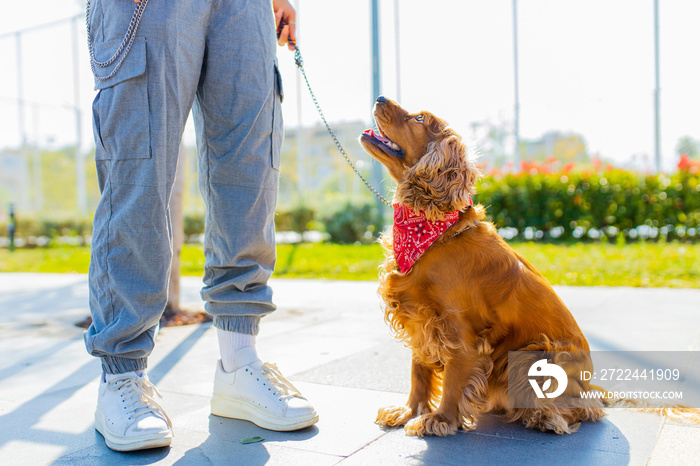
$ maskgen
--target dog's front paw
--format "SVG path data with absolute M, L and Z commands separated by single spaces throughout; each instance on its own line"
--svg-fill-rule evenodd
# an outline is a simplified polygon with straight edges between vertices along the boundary
M 428 413 L 412 420 L 406 424 L 405 429 L 406 435 L 413 436 L 422 437 L 426 435 L 444 436 L 453 435 L 456 433 L 459 427 L 457 420 L 449 420 L 440 414 L 436 413 Z
M 411 418 L 415 416 L 412 409 L 407 406 L 390 406 L 379 409 L 376 421 L 374 422 L 382 426 L 396 427 L 405 425 Z

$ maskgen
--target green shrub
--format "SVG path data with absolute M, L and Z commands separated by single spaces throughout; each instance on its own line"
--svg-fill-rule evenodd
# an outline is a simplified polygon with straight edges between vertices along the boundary
M 16 218 L 15 237 L 26 239 L 32 237 L 46 237 L 50 238 L 65 237 L 87 237 L 91 235 L 92 231 L 92 218 L 47 218 L 37 219 L 33 217 L 22 216 L 20 211 Z M 6 220 L 0 223 L 0 236 L 8 236 L 8 231 L 7 227 L 9 222 Z
M 316 216 L 316 212 L 308 207 L 303 206 L 299 206 L 290 210 L 282 211 L 277 211 L 275 219 L 276 231 L 292 231 L 302 233 L 309 230 L 312 223 Z
M 381 215 L 375 204 L 367 204 L 355 205 L 350 203 L 346 203 L 339 209 L 326 216 L 323 220 L 326 230 L 330 237 L 331 242 L 338 243 L 353 243 L 357 242 L 366 243 L 370 243 L 374 241 L 378 235 L 383 224 Z
M 184 217 L 183 227 L 184 229 L 184 234 L 186 239 L 192 236 L 199 235 L 204 233 L 205 221 L 204 214 L 186 214 Z
M 566 239 L 590 236 L 597 238 L 598 233 L 613 237 L 620 235 L 628 239 L 678 238 L 696 240 L 700 234 L 700 175 L 682 171 L 673 174 L 647 175 L 621 170 L 612 170 L 598 173 L 523 174 L 488 177 L 481 181 L 475 201 L 488 207 L 487 214 L 498 228 L 514 228 L 518 230 L 518 236 L 522 238 L 527 230 L 541 232 L 541 239 Z

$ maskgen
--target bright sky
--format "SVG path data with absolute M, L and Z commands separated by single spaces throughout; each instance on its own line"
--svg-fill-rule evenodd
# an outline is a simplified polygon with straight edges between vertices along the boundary
M 582 134 L 591 152 L 616 161 L 626 161 L 634 154 L 646 154 L 653 158 L 654 136 L 653 94 L 654 80 L 653 0 L 519 0 L 518 5 L 519 22 L 521 138 L 536 138 L 550 130 L 572 131 Z M 441 0 L 432 1 L 400 0 L 400 69 L 401 103 L 410 110 L 426 109 L 446 119 L 470 139 L 472 122 L 487 119 L 513 121 L 513 74 L 512 0 Z M 370 1 L 299 0 L 300 43 L 308 76 L 330 122 L 368 120 L 375 96 L 371 95 Z M 686 134 L 700 140 L 700 63 L 695 55 L 700 2 L 693 0 L 660 0 L 662 153 L 667 167 L 675 164 L 675 147 L 680 137 Z M 73 103 L 71 23 L 23 35 L 24 99 L 43 104 L 26 108 L 26 131 L 30 141 L 70 143 L 75 139 L 75 116 L 66 107 Z M 17 145 L 19 139 L 15 39 L 1 34 L 83 13 L 80 0 L 34 0 L 30 2 L 7 2 L 0 20 L 0 148 Z M 395 99 L 397 93 L 394 14 L 395 0 L 380 0 L 382 93 Z M 94 95 L 86 51 L 84 21 L 79 21 L 81 107 L 83 111 L 84 145 L 90 144 L 92 134 L 90 112 Z M 297 124 L 297 80 L 292 54 L 281 48 L 278 53 L 285 85 L 285 117 L 288 128 Z M 301 89 L 302 123 L 309 126 L 319 121 L 306 89 Z M 186 143 L 194 142 L 192 128 L 186 132 Z M 359 145 L 347 148 L 351 154 L 361 151 Z

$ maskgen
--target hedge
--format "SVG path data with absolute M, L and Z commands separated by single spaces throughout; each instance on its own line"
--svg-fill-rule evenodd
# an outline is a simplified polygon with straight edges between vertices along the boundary
M 484 178 L 480 183 L 475 201 L 485 205 L 490 219 L 511 238 L 540 239 L 556 239 L 612 237 L 622 236 L 627 239 L 679 238 L 696 240 L 700 234 L 700 174 L 682 171 L 673 174 L 647 175 L 621 170 L 611 170 L 597 173 L 519 174 Z
M 375 203 L 357 205 L 350 203 L 346 203 L 327 215 L 323 219 L 323 224 L 327 233 L 329 234 L 331 242 L 343 244 L 358 243 L 374 243 L 382 229 L 383 225 L 381 214 Z
M 700 240 L 700 175 L 698 171 L 682 170 L 673 174 L 648 175 L 622 170 L 614 169 L 595 173 L 528 173 L 487 176 L 479 182 L 474 200 L 487 206 L 487 215 L 507 239 L 544 240 L 577 240 L 614 238 L 618 240 L 659 239 L 678 239 L 692 241 Z M 278 231 L 296 231 L 300 233 L 311 227 L 325 229 L 333 242 L 371 241 L 382 228 L 374 204 L 359 205 L 345 204 L 318 220 L 320 214 L 308 208 L 302 207 L 277 213 L 276 222 Z M 87 238 L 91 233 L 91 219 L 65 220 L 34 219 L 23 217 L 18 213 L 17 238 L 74 236 Z M 187 215 L 185 219 L 186 237 L 192 237 L 202 233 L 204 228 L 203 215 Z M 0 237 L 7 235 L 5 219 L 0 219 Z
M 22 216 L 20 211 L 16 218 L 15 234 L 17 238 L 45 237 L 49 238 L 66 237 L 86 237 L 91 235 L 92 229 L 92 218 L 64 219 L 57 219 L 45 218 L 37 219 L 33 217 L 28 217 Z M 7 219 L 0 220 L 0 237 L 8 237 L 8 224 Z

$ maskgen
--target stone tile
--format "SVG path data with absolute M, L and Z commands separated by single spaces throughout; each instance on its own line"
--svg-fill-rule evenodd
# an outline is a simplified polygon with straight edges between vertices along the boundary
M 188 394 L 206 396 L 211 394 L 216 363 L 218 356 L 218 344 L 215 330 L 210 323 L 198 325 L 166 328 L 161 330 L 155 348 L 149 360 L 149 377 L 160 390 Z
M 95 382 L 79 388 L 68 388 L 35 397 L 21 404 L 16 404 L 0 416 L 0 423 L 3 427 L 0 431 L 0 456 L 4 464 L 49 464 L 64 454 L 86 448 L 94 443 L 93 417 L 97 391 Z
M 93 379 L 97 379 L 101 371 L 99 360 L 91 357 L 86 353 L 82 340 L 70 340 L 68 345 L 57 345 L 55 339 L 50 338 L 51 343 L 37 346 L 37 352 L 23 351 L 19 356 L 16 363 L 0 371 L 0 399 L 23 402 L 44 394 L 82 386 Z
M 176 436 L 181 429 L 226 437 L 238 441 L 242 438 L 260 436 L 266 439 L 265 443 L 306 451 L 341 457 L 350 455 L 385 433 L 374 422 L 378 407 L 405 402 L 404 395 L 366 390 L 359 390 L 304 383 L 297 383 L 297 387 L 313 404 L 319 414 L 319 423 L 309 428 L 295 432 L 274 432 L 260 428 L 250 422 L 219 417 L 211 415 L 209 409 L 209 397 L 189 397 L 179 394 L 164 393 L 167 399 L 169 413 L 176 428 Z
M 75 344 L 75 339 L 35 337 L 28 335 L 11 337 L 3 334 L 3 338 L 0 338 L 0 354 L 11 356 L 0 358 L 0 385 L 4 380 L 22 373 L 36 370 L 35 366 L 42 363 L 50 357 L 58 353 L 63 349 L 67 347 Z
M 299 388 L 314 404 L 321 415 L 319 423 L 309 428 L 295 432 L 275 432 L 262 429 L 249 422 L 218 417 L 209 414 L 209 397 L 204 397 L 164 392 L 168 412 L 174 423 L 175 438 L 171 448 L 138 453 L 118 454 L 108 449 L 99 434 L 94 433 L 92 426 L 82 434 L 84 448 L 76 448 L 56 459 L 59 464 L 68 463 L 95 464 L 99 463 L 136 464 L 156 463 L 177 464 L 199 464 L 203 462 L 243 464 L 334 464 L 382 436 L 384 432 L 373 423 L 377 406 L 401 402 L 404 396 L 388 393 L 348 389 L 310 384 L 299 384 Z M 253 445 L 240 445 L 240 438 L 262 436 L 266 441 Z
M 567 287 L 555 286 L 554 288 L 571 311 L 588 339 L 592 350 L 631 351 L 684 351 L 697 350 L 698 338 L 697 325 L 677 325 L 681 323 L 698 322 L 697 304 L 700 300 L 700 289 L 682 289 L 606 287 Z
M 665 424 L 662 429 L 648 463 L 650 465 L 697 465 L 700 460 L 700 429 L 685 426 Z
M 388 341 L 351 355 L 328 363 L 319 365 L 309 370 L 294 374 L 294 379 L 302 381 L 353 388 L 402 393 L 407 394 L 410 390 L 410 377 L 411 351 L 398 341 L 388 339 Z
M 60 444 L 37 444 L 31 441 L 18 440 L 11 440 L 6 443 L 0 443 L 2 454 L 2 460 L 4 464 L 49 464 L 53 462 L 65 452 L 67 446 Z
M 61 465 L 102 465 L 106 464 L 115 465 L 164 464 L 187 465 L 218 464 L 247 465 L 330 465 L 335 464 L 343 458 L 295 449 L 263 442 L 255 444 L 242 445 L 238 439 L 221 432 L 205 433 L 180 429 L 175 435 L 173 444 L 169 447 L 124 453 L 115 452 L 106 447 L 102 438 L 98 433 L 94 434 L 95 440 L 92 446 L 59 457 L 54 464 Z
M 658 435 L 665 420 L 662 416 L 647 413 L 643 413 L 625 408 L 609 408 L 605 410 L 607 414 L 606 419 L 616 427 L 624 437 L 629 445 L 629 450 L 630 464 L 637 465 L 641 465 L 646 464 L 647 460 L 651 454 Z
M 175 442 L 171 448 L 128 454 L 112 453 L 91 425 L 101 364 L 85 352 L 80 330 L 71 326 L 76 315 L 88 315 L 86 275 L 1 274 L 0 285 L 0 447 L 2 463 L 159 464 L 198 464 L 210 462 L 232 464 L 446 464 L 485 463 L 645 464 L 651 456 L 653 464 L 690 464 L 698 455 L 700 426 L 679 424 L 655 415 L 619 409 L 608 409 L 609 416 L 598 424 L 585 424 L 572 436 L 559 436 L 526 429 L 518 424 L 504 424 L 489 415 L 480 419 L 477 431 L 460 433 L 447 439 L 406 437 L 401 429 L 383 430 L 373 423 L 378 407 L 404 403 L 410 382 L 410 351 L 392 337 L 383 319 L 375 282 L 341 282 L 302 280 L 272 280 L 279 311 L 264 319 L 257 345 L 262 358 L 276 363 L 314 404 L 322 417 L 316 426 L 296 433 L 278 433 L 260 429 L 250 423 L 210 416 L 209 403 L 218 348 L 216 333 L 210 324 L 162 329 L 150 360 L 149 373 L 165 396 L 167 409 L 175 424 Z M 699 345 L 697 304 L 700 300 L 700 290 L 556 287 L 596 350 L 688 350 Z M 182 284 L 183 302 L 202 307 L 198 297 L 202 280 L 186 277 Z M 267 438 L 262 444 L 240 445 L 240 438 L 258 435 Z
M 389 379 L 400 369 L 404 385 L 410 376 L 410 361 L 404 355 L 401 361 L 397 361 L 395 370 L 382 374 L 382 385 L 343 384 L 338 378 L 369 380 L 376 377 L 378 367 L 368 361 L 360 368 L 364 355 L 373 354 L 377 338 L 341 336 L 330 334 L 317 335 L 304 329 L 296 332 L 270 336 L 263 333 L 258 337 L 257 349 L 262 360 L 276 363 L 285 376 L 294 382 L 298 380 L 371 389 L 389 389 L 394 385 Z M 213 376 L 218 358 L 218 345 L 215 329 L 205 324 L 201 329 L 167 328 L 162 330 L 155 349 L 149 361 L 149 375 L 161 389 L 209 396 L 213 382 Z M 394 350 L 390 356 L 383 356 L 387 366 L 391 365 L 392 354 L 408 351 L 385 334 L 386 347 Z M 310 371 L 327 376 L 322 380 L 297 376 Z M 328 364 L 335 368 L 330 372 L 324 372 Z M 378 357 L 382 357 L 383 349 L 379 348 Z M 185 379 L 180 374 L 189 374 Z
M 629 455 L 596 449 L 574 450 L 566 444 L 566 437 L 542 433 L 541 436 L 552 435 L 556 438 L 547 442 L 532 442 L 464 432 L 460 432 L 453 436 L 445 438 L 434 437 L 421 439 L 405 436 L 402 431 L 392 431 L 339 464 L 344 465 L 450 465 L 480 464 L 497 465 L 525 464 L 610 465 L 629 465 Z
M 189 450 L 179 459 L 173 462 L 174 458 L 167 458 L 169 464 L 198 466 L 207 461 L 211 464 L 269 465 L 292 466 L 301 465 L 299 466 L 317 465 L 321 466 L 337 464 L 343 458 L 313 451 L 301 450 L 293 447 L 283 446 L 267 441 L 254 444 L 242 445 L 239 439 L 229 440 L 223 439 L 214 431 L 204 441 L 195 448 Z
M 83 330 L 74 326 L 75 322 L 81 320 L 86 316 L 88 293 L 86 283 L 86 275 L 70 274 L 53 274 L 14 273 L 2 275 L 0 282 L 0 308 L 8 312 L 0 312 L 0 329 L 4 337 L 19 335 L 27 335 L 55 336 L 69 338 L 79 337 Z
M 559 435 L 526 428 L 519 423 L 504 423 L 494 416 L 482 416 L 479 420 L 475 431 L 466 432 L 460 431 L 454 436 L 446 438 L 427 438 L 406 437 L 402 429 L 389 429 L 387 434 L 349 458 L 341 464 L 362 464 L 373 458 L 374 464 L 462 464 L 466 462 L 481 464 L 644 464 L 650 454 L 663 419 L 649 414 L 617 410 L 597 423 L 584 423 L 576 433 L 569 435 Z M 576 451 L 575 457 L 570 456 Z

